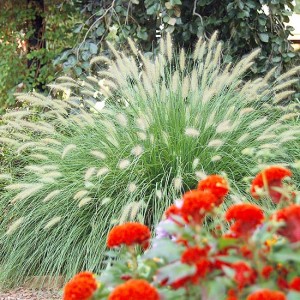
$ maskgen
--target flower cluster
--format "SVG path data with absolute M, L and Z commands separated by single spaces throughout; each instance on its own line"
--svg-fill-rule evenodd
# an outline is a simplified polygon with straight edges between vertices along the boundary
M 295 193 L 291 196 L 290 186 L 286 187 L 283 180 L 292 175 L 290 170 L 276 165 L 264 170 L 255 177 L 251 186 L 251 194 L 256 200 L 269 198 L 277 207 L 272 210 L 262 210 L 257 204 L 243 203 L 230 205 L 224 214 L 224 201 L 229 192 L 229 185 L 226 179 L 218 175 L 212 175 L 199 182 L 197 189 L 186 192 L 181 199 L 167 209 L 164 215 L 165 219 L 158 224 L 157 230 L 166 234 L 154 237 L 149 248 L 150 231 L 147 226 L 137 223 L 128 223 L 114 227 L 108 235 L 107 244 L 109 248 L 121 247 L 126 250 L 118 261 L 113 258 L 111 265 L 98 277 L 101 284 L 92 298 L 90 298 L 95 289 L 95 285 L 82 285 L 76 276 L 65 286 L 65 295 L 80 295 L 76 299 L 145 300 L 175 299 L 236 300 L 277 300 L 300 299 L 300 266 L 298 266 L 300 251 L 300 205 L 293 203 Z M 64 299 L 75 299 L 70 296 Z

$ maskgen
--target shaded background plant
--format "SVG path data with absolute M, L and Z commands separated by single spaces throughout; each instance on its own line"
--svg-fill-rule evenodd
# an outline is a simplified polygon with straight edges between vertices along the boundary
M 288 106 L 275 105 L 293 93 L 289 89 L 299 68 L 293 69 L 270 84 L 271 72 L 263 78 L 244 82 L 243 77 L 260 51 L 253 52 L 234 66 L 221 63 L 222 44 L 217 42 L 215 33 L 210 41 L 199 40 L 191 57 L 182 50 L 175 56 L 170 36 L 165 40 L 161 40 L 160 53 L 152 60 L 138 52 L 133 42 L 128 41 L 134 55 L 128 56 L 109 45 L 116 58 L 111 60 L 104 56 L 93 59 L 92 63 L 107 67 L 95 77 L 87 77 L 85 81 L 77 81 L 64 77 L 59 79 L 52 89 L 66 93 L 64 101 L 34 93 L 18 95 L 18 99 L 31 104 L 27 109 L 9 112 L 4 115 L 0 141 L 10 146 L 20 160 L 21 168 L 6 185 L 0 201 L 1 215 L 1 245 L 0 256 L 3 270 L 0 275 L 1 282 L 20 283 L 27 275 L 64 275 L 68 278 L 81 269 L 99 271 L 107 232 L 111 225 L 129 220 L 141 220 L 152 226 L 159 221 L 165 208 L 184 191 L 194 186 L 198 179 L 209 173 L 222 173 L 232 180 L 234 193 L 241 194 L 245 184 L 240 180 L 251 175 L 258 161 L 262 167 L 265 163 L 293 164 L 298 157 L 293 142 L 299 140 L 299 124 L 290 122 L 298 115 L 294 105 Z M 89 104 L 90 108 L 84 107 L 81 101 L 91 96 L 105 107 L 97 112 L 97 105 Z M 10 174 L 1 175 L 7 179 Z

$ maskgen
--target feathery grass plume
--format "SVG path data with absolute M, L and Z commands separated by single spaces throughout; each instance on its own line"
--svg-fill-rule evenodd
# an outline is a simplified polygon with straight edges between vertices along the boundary
M 97 80 L 89 78 L 86 83 L 78 82 L 69 98 L 63 101 L 46 97 L 47 109 L 39 109 L 43 97 L 36 94 L 30 94 L 32 106 L 19 113 L 18 119 L 11 114 L 3 118 L 0 127 L 1 137 L 11 139 L 11 132 L 17 133 L 19 137 L 12 136 L 19 144 L 8 146 L 18 155 L 11 171 L 12 177 L 9 181 L 2 181 L 3 189 L 0 200 L 1 217 L 0 236 L 0 282 L 14 282 L 19 284 L 29 275 L 65 275 L 68 279 L 80 270 L 100 271 L 107 234 L 113 223 L 119 223 L 127 210 L 126 219 L 141 220 L 151 226 L 160 221 L 165 208 L 181 195 L 181 191 L 194 188 L 200 178 L 223 171 L 233 183 L 234 193 L 241 194 L 247 184 L 241 179 L 251 176 L 257 164 L 293 163 L 299 160 L 299 115 L 296 109 L 272 105 L 268 108 L 264 103 L 272 104 L 283 91 L 276 94 L 276 84 L 293 80 L 295 70 L 275 84 L 268 81 L 272 77 L 251 81 L 242 81 L 258 52 L 253 52 L 235 66 L 223 64 L 221 60 L 222 49 L 215 36 L 209 41 L 199 40 L 193 54 L 186 53 L 185 57 L 173 53 L 170 36 L 160 41 L 161 51 L 153 59 L 147 58 L 142 54 L 127 56 L 114 50 L 116 58 L 112 61 L 104 57 L 93 60 L 102 68 Z M 89 96 L 83 96 L 83 91 L 98 95 L 106 103 L 103 110 L 93 113 L 83 105 Z M 115 86 L 109 86 L 110 95 L 105 95 L 98 83 L 103 77 L 114 82 Z M 12 221 L 26 218 L 10 235 L 5 234 Z M 56 83 L 70 82 L 76 85 L 72 80 L 64 78 Z M 295 171 L 296 182 L 300 182 L 298 175 Z M 22 200 L 11 204 L 12 199 Z M 37 122 L 32 121 L 32 116 L 37 117 Z M 18 138 L 25 134 L 27 139 Z M 190 92 L 186 85 L 189 80 Z

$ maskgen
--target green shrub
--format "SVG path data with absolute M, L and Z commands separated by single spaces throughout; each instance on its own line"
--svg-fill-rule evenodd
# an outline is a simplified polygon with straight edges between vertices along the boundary
M 25 165 L 5 188 L 0 200 L 1 214 L 1 246 L 0 253 L 2 269 L 0 276 L 1 282 L 20 282 L 26 276 L 35 274 L 63 274 L 69 277 L 78 271 L 84 269 L 99 271 L 99 259 L 103 261 L 103 254 L 107 232 L 113 224 L 129 220 L 143 221 L 150 225 L 157 223 L 166 207 L 182 192 L 193 187 L 204 174 L 219 173 L 228 176 L 233 183 L 232 189 L 239 195 L 245 186 L 242 180 L 257 171 L 257 161 L 261 168 L 270 163 L 293 164 L 298 156 L 293 144 L 299 141 L 300 126 L 289 119 L 299 116 L 292 107 L 276 105 L 292 93 L 288 87 L 296 81 L 292 77 L 300 68 L 295 68 L 271 83 L 271 73 L 254 81 L 242 81 L 260 51 L 253 52 L 234 66 L 223 64 L 221 59 L 222 45 L 217 43 L 215 34 L 209 42 L 199 41 L 191 58 L 182 50 L 178 55 L 174 53 L 170 36 L 160 42 L 161 51 L 153 61 L 138 52 L 134 44 L 130 42 L 134 55 L 129 57 L 111 48 L 117 58 L 111 62 L 105 57 L 95 58 L 92 63 L 110 67 L 98 73 L 99 77 L 87 77 L 85 82 L 80 82 L 64 77 L 52 86 L 53 90 L 64 91 L 66 100 L 62 101 L 36 94 L 19 95 L 17 99 L 31 103 L 27 110 L 7 113 L 3 117 L 4 125 L 0 127 L 2 143 L 9 144 L 16 152 L 20 165 Z M 99 99 L 96 106 L 105 102 L 105 108 L 97 112 L 91 112 L 93 104 L 89 97 Z M 29 119 L 36 116 L 38 120 L 33 123 Z
M 288 69 L 297 56 L 293 51 L 288 38 L 292 30 L 291 26 L 286 26 L 293 9 L 293 0 L 236 1 L 228 0 L 221 1 L 215 0 L 164 0 L 160 1 L 152 0 L 141 1 L 137 0 L 128 2 L 123 0 L 107 1 L 98 1 L 88 0 L 80 5 L 87 18 L 78 24 L 78 32 L 82 33 L 86 30 L 85 39 L 72 51 L 64 52 L 63 57 L 67 69 L 79 59 L 74 70 L 77 76 L 88 69 L 88 61 L 95 54 L 94 50 L 96 45 L 100 46 L 102 50 L 106 49 L 105 41 L 110 41 L 118 48 L 122 48 L 128 36 L 140 45 L 144 52 L 150 55 L 158 50 L 159 34 L 172 33 L 176 45 L 182 46 L 187 50 L 193 49 L 198 38 L 210 36 L 217 30 L 221 33 L 219 37 L 226 45 L 226 61 L 235 61 L 259 46 L 262 50 L 260 55 L 250 69 L 252 76 L 260 76 L 273 67 L 278 67 L 276 76 Z M 268 9 L 263 9 L 264 5 Z

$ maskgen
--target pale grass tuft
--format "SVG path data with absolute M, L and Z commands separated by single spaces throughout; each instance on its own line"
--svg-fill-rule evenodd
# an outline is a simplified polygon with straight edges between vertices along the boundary
M 135 192 L 137 189 L 137 185 L 134 183 L 129 183 L 128 187 L 128 191 L 131 193 Z
M 215 140 L 211 140 L 208 144 L 208 147 L 215 147 L 217 148 L 223 145 L 224 143 L 225 142 L 219 139 L 213 139 Z
M 52 171 L 46 174 L 48 177 L 56 178 L 59 178 L 63 176 L 63 174 L 61 172 L 57 171 Z
M 226 120 L 224 121 L 223 121 L 217 126 L 216 131 L 218 133 L 222 133 L 227 132 L 232 130 L 231 120 L 230 122 L 230 120 Z
M 110 170 L 106 167 L 103 167 L 99 169 L 96 175 L 98 177 L 100 177 L 106 175 L 109 171 Z
M 64 159 L 69 152 L 77 148 L 78 147 L 74 144 L 70 144 L 68 145 L 64 148 L 62 153 L 61 158 Z
M 44 228 L 45 230 L 50 228 L 52 227 L 61 221 L 62 217 L 58 216 L 57 217 L 53 217 L 45 226 Z
M 51 200 L 55 197 L 61 193 L 61 190 L 55 190 L 51 192 L 43 199 L 43 202 L 47 202 Z
M 197 42 L 195 46 L 195 48 L 193 54 L 193 58 L 195 61 L 198 57 L 198 55 L 201 45 L 202 47 L 203 41 L 202 37 L 200 37 Z
M 176 93 L 178 89 L 179 85 L 179 73 L 177 69 L 173 74 L 171 80 L 171 87 L 173 92 Z
M 163 192 L 161 190 L 157 190 L 155 191 L 156 197 L 160 200 L 161 200 L 163 196 Z
M 128 125 L 128 121 L 126 115 L 121 113 L 120 113 L 116 115 L 116 119 L 121 126 L 126 127 Z
M 61 142 L 55 139 L 49 138 L 45 138 L 40 141 L 47 144 L 50 144 L 61 145 Z
M 31 188 L 35 186 L 37 184 L 31 183 L 15 183 L 5 186 L 5 189 L 11 191 L 22 189 Z
M 22 110 L 20 111 L 13 111 L 6 113 L 2 116 L 3 120 L 6 120 L 10 118 L 22 118 L 26 116 L 28 116 L 32 114 L 32 111 L 28 111 Z
M 197 70 L 195 68 L 192 70 L 191 77 L 191 91 L 195 91 L 198 90 L 198 81 Z
M 240 115 L 242 115 L 250 113 L 254 111 L 255 111 L 255 109 L 251 107 L 246 107 L 248 108 L 244 108 L 240 110 Z
M 195 170 L 199 164 L 200 161 L 199 158 L 195 158 L 193 161 L 192 165 L 192 169 Z
M 118 168 L 122 170 L 127 168 L 129 167 L 131 163 L 130 160 L 126 159 L 121 159 L 123 160 L 120 160 L 118 164 Z
M 87 189 L 90 189 L 95 187 L 95 184 L 89 181 L 85 181 L 84 183 L 84 187 Z
M 189 96 L 190 84 L 190 80 L 188 76 L 187 76 L 183 79 L 182 90 L 182 97 L 183 99 L 187 98 L 188 94 Z
M 263 124 L 268 121 L 268 118 L 266 117 L 262 117 L 264 118 L 261 118 L 251 123 L 249 126 L 250 129 L 257 127 Z
M 81 190 L 79 191 L 75 194 L 73 198 L 74 200 L 78 200 L 86 196 L 89 192 L 90 191 L 85 190 Z
M 23 200 L 33 195 L 39 191 L 43 188 L 44 184 L 40 183 L 42 184 L 35 184 L 19 193 L 9 202 L 14 203 L 20 200 Z
M 199 180 L 205 179 L 207 176 L 207 174 L 203 171 L 196 171 L 195 174 L 196 178 Z
M 106 158 L 106 154 L 103 153 L 103 152 L 96 150 L 92 150 L 90 153 L 95 157 L 101 160 L 107 159 Z
M 273 103 L 276 104 L 285 99 L 287 99 L 287 98 L 295 93 L 296 92 L 292 90 L 288 90 L 286 91 L 282 91 L 282 92 L 275 95 Z
M 142 201 L 134 202 L 134 205 L 132 205 L 130 215 L 129 217 L 132 222 L 136 217 L 137 217 L 138 213 L 143 206 L 145 205 L 144 201 L 140 200 Z
M 84 179 L 85 181 L 89 181 L 90 178 L 95 174 L 96 170 L 96 168 L 94 167 L 90 167 L 85 173 Z
M 40 160 L 49 160 L 49 159 L 46 155 L 38 153 L 33 154 L 29 155 L 30 157 Z
M 243 142 L 250 136 L 248 132 L 247 132 L 242 135 L 240 137 L 237 141 L 237 143 L 242 143 Z
M 211 160 L 213 162 L 219 161 L 223 158 L 219 155 L 216 155 L 212 157 Z
M 147 136 L 145 132 L 137 132 L 137 136 L 138 136 L 140 140 L 145 141 L 147 138 Z
M 171 34 L 169 33 L 167 34 L 166 43 L 167 57 L 169 62 L 171 62 L 173 53 L 173 47 L 172 43 Z
M 24 221 L 26 219 L 23 217 L 21 217 L 15 221 L 11 224 L 9 226 L 6 232 L 7 235 L 9 235 L 16 231 L 19 227 Z
M 300 81 L 299 80 L 298 78 L 294 78 L 280 84 L 278 84 L 273 87 L 273 91 L 277 91 L 282 90 L 288 87 L 289 87 L 294 84 Z
M 175 179 L 174 177 L 173 183 L 175 190 L 179 190 L 177 191 L 181 190 L 183 183 L 182 177 L 176 177 Z
M 141 117 L 140 117 L 136 119 L 136 123 L 139 129 L 143 131 L 146 131 L 149 127 L 149 125 L 146 119 L 147 118 Z
M 39 165 L 27 165 L 29 166 L 25 166 L 24 169 L 25 169 L 32 172 L 37 173 L 44 173 L 45 171 L 43 167 Z
M 95 56 L 97 57 L 93 57 L 90 61 L 90 65 L 92 65 L 100 62 L 104 63 L 108 65 L 111 63 L 111 60 L 107 58 L 109 57 L 104 56 Z
M 12 175 L 10 174 L 0 174 L 0 181 L 8 181 L 12 179 Z
M 189 127 L 190 128 L 186 128 L 185 131 L 185 135 L 192 137 L 197 137 L 201 134 L 200 133 L 197 129 Z
M 131 150 L 131 154 L 138 157 L 139 156 L 143 153 L 144 150 L 142 146 L 141 145 L 137 145 Z
M 79 202 L 78 206 L 80 209 L 83 205 L 84 206 L 90 202 L 91 202 L 92 198 L 90 197 L 86 197 L 84 198 Z
M 180 70 L 183 72 L 185 69 L 185 62 L 186 60 L 185 55 L 185 51 L 183 47 L 180 52 L 179 62 Z
M 10 138 L 4 137 L 0 137 L 0 143 L 12 145 L 14 146 L 18 146 L 19 144 L 20 143 L 16 140 Z
M 112 199 L 108 197 L 105 197 L 103 200 L 102 198 L 101 205 L 104 205 L 110 203 Z
M 47 176 L 48 175 L 43 174 L 43 176 L 39 178 L 39 182 L 42 183 L 49 184 L 53 184 L 57 182 L 55 179 L 55 178 Z

